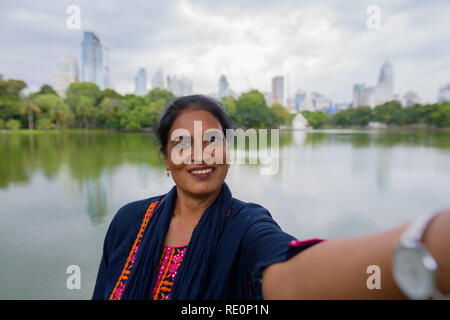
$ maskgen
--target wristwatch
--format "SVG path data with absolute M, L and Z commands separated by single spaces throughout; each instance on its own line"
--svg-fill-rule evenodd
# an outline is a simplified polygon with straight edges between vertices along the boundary
M 436 214 L 436 213 L 420 216 L 413 220 L 402 235 L 395 249 L 392 266 L 393 275 L 397 285 L 408 298 L 416 300 L 431 299 L 446 299 L 446 297 L 439 291 L 437 287 L 438 265 L 436 261 L 421 241 L 424 232 L 429 223 Z

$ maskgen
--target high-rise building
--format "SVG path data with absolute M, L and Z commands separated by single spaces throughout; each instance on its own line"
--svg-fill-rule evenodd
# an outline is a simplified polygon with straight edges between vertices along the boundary
M 231 92 L 228 81 L 225 75 L 221 75 L 220 79 L 219 80 L 219 92 L 218 94 L 220 99 L 227 96 L 231 95 Z
M 273 78 L 272 79 L 272 103 L 279 103 L 283 105 L 284 105 L 284 77 L 282 76 L 277 76 Z
M 353 88 L 353 107 L 356 107 L 364 105 L 365 91 L 365 84 L 355 84 Z
M 154 75 L 152 79 L 152 89 L 158 88 L 165 88 L 164 74 L 162 68 L 158 68 Z
M 321 94 L 317 92 L 312 92 L 311 95 L 311 99 L 313 103 L 314 109 L 317 111 L 321 111 L 328 112 L 333 105 L 332 101 L 328 98 Z
M 176 96 L 180 96 L 191 95 L 193 91 L 193 85 L 192 80 L 189 79 L 183 76 L 181 78 L 177 78 L 177 76 L 173 75 L 175 76 L 168 76 L 167 79 L 168 89 Z
M 86 31 L 85 30 L 82 45 L 82 82 L 91 82 L 97 84 L 100 88 L 102 90 L 111 86 L 110 81 L 110 74 L 108 56 L 108 50 L 106 46 L 94 32 Z
M 386 61 L 381 67 L 379 76 L 377 84 L 374 86 L 369 86 L 367 87 L 363 84 L 355 84 L 353 90 L 353 106 L 356 107 L 364 105 L 367 105 L 373 108 L 376 106 L 392 100 L 394 99 L 393 89 L 394 85 L 394 77 L 393 68 L 390 62 Z
M 450 83 L 440 88 L 438 96 L 438 102 L 449 101 L 450 101 Z
M 55 74 L 54 81 L 54 85 L 53 87 L 55 90 L 61 97 L 65 98 L 65 93 L 70 84 L 74 82 L 78 82 L 79 80 L 78 66 L 77 62 L 75 58 L 71 56 L 62 56 L 59 60 L 57 66 L 57 70 Z
M 309 95 L 306 91 L 298 90 L 295 95 L 294 98 L 294 109 L 298 111 L 315 111 L 314 103 L 310 94 Z
M 145 69 L 141 68 L 140 68 L 135 79 L 135 94 L 138 96 L 145 96 L 147 93 L 147 80 L 146 73 Z
M 409 91 L 405 93 L 403 97 L 402 104 L 405 107 L 413 106 L 413 105 L 421 103 L 419 97 L 417 93 L 413 91 Z

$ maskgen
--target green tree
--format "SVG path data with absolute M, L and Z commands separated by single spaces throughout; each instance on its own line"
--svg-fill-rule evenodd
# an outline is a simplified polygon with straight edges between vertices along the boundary
M 301 112 L 310 125 L 311 126 L 315 129 L 318 129 L 322 127 L 328 123 L 328 118 L 326 113 L 322 111 L 317 111 L 313 112 L 309 111 L 303 111 Z
M 92 98 L 85 96 L 81 96 L 77 98 L 77 103 L 75 106 L 75 114 L 81 118 L 82 118 L 83 122 L 83 127 L 86 129 L 90 128 L 89 127 L 89 119 L 93 117 L 95 115 L 94 102 Z
M 146 97 L 150 102 L 154 102 L 160 100 L 162 100 L 167 104 L 171 101 L 175 99 L 176 97 L 172 92 L 162 88 L 157 87 L 151 90 L 147 93 Z
M 43 84 L 45 85 L 41 86 L 40 91 L 37 93 L 42 94 L 49 94 L 58 95 L 56 91 L 49 85 L 47 84 Z
M 404 124 L 417 124 L 421 122 L 422 122 L 421 115 L 423 107 L 424 106 L 422 106 L 418 104 L 414 104 L 413 106 L 406 107 L 402 109 L 401 116 L 401 123 Z
M 360 106 L 356 108 L 355 108 L 353 113 L 352 124 L 362 127 L 364 127 L 368 125 L 372 120 L 373 119 L 372 110 L 369 106 Z
M 450 102 L 446 101 L 444 101 L 437 105 L 437 109 L 430 114 L 429 121 L 432 125 L 434 125 L 438 127 L 450 127 Z
M 12 130 L 16 130 L 20 129 L 21 125 L 20 121 L 16 119 L 11 119 L 7 121 L 5 125 L 6 129 Z
M 267 106 L 266 101 L 262 93 L 256 90 L 251 91 L 243 94 L 237 99 L 236 104 L 235 120 L 238 127 L 259 129 L 260 128 L 272 128 L 277 127 L 277 121 L 276 117 Z
M 104 98 L 100 104 L 100 114 L 105 123 L 106 126 L 110 128 L 119 128 L 120 126 L 120 121 L 119 117 L 120 113 L 119 114 L 120 108 L 124 106 L 122 105 L 120 99 L 117 98 L 108 97 Z
M 146 110 L 145 115 L 146 119 L 148 119 L 148 123 L 145 125 L 151 127 L 156 128 L 159 118 L 166 106 L 166 101 L 162 99 L 151 102 Z
M 65 104 L 61 97 L 57 95 L 53 94 L 40 94 L 35 96 L 35 100 L 40 109 L 45 113 L 49 115 L 49 121 L 55 121 L 56 128 L 59 129 L 61 123 L 66 123 L 72 115 L 69 106 Z M 45 127 L 49 127 L 46 125 L 45 123 Z
M 233 120 L 236 112 L 236 99 L 232 96 L 228 96 L 222 98 L 221 102 L 224 106 L 228 115 L 229 115 Z
M 20 113 L 28 116 L 28 129 L 33 131 L 34 127 L 34 113 L 39 114 L 41 113 L 41 109 L 37 106 L 36 102 L 31 98 L 25 98 L 20 102 L 22 102 L 20 108 Z
M 101 97 L 101 93 L 102 93 L 97 85 L 93 83 L 85 82 L 87 83 L 72 83 L 66 91 L 66 98 L 65 102 L 69 105 L 71 111 L 77 118 L 82 124 L 83 128 L 89 128 L 89 123 L 93 120 L 97 120 L 100 113 L 98 107 L 97 107 L 100 102 Z
M 100 102 L 101 96 L 102 98 L 102 93 L 98 86 L 94 83 L 86 82 L 82 82 L 80 83 L 71 83 L 66 92 L 66 103 L 74 110 L 76 105 L 80 102 L 76 101 L 80 98 L 78 97 L 84 96 L 92 99 L 93 104 L 95 105 Z
M 397 124 L 397 125 L 401 124 L 401 113 L 402 107 L 399 101 L 390 101 L 380 105 L 376 106 L 373 111 L 374 120 L 389 125 Z
M 55 100 L 55 102 L 52 106 L 49 113 L 50 117 L 50 119 L 56 123 L 56 129 L 60 129 L 60 124 L 62 123 L 66 123 L 70 119 L 72 115 L 69 106 L 63 102 L 61 98 L 58 97 L 58 100 Z
M 24 81 L 12 79 L 6 80 L 0 75 L 0 118 L 6 120 L 19 115 L 19 111 L 22 103 L 21 102 L 22 90 L 28 86 Z
M 354 113 L 354 109 L 348 109 L 340 111 L 339 111 L 332 115 L 332 118 L 331 123 L 337 126 L 345 127 L 353 125 Z
M 106 90 L 101 91 L 100 96 L 100 101 L 101 101 L 105 98 L 112 98 L 120 100 L 122 97 L 121 95 L 114 90 L 109 88 L 105 89 Z
M 290 113 L 289 112 L 284 106 L 279 103 L 273 103 L 270 108 L 271 110 L 278 120 L 278 122 L 279 124 L 288 125 L 291 119 Z

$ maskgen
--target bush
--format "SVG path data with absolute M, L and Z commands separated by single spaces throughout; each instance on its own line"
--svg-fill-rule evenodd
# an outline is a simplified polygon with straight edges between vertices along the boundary
M 0 118 L 0 129 L 3 129 L 4 127 L 4 120 Z
M 140 124 L 139 123 L 135 121 L 131 121 L 126 124 L 124 129 L 128 131 L 140 131 L 142 129 Z
M 46 117 L 40 117 L 37 121 L 37 126 L 36 124 L 37 129 L 44 130 L 54 129 L 55 128 L 55 124 L 53 123 L 52 122 L 50 118 Z
M 7 121 L 5 125 L 6 129 L 12 130 L 16 130 L 20 129 L 21 125 L 20 121 L 16 119 L 11 119 Z
M 308 124 L 314 128 L 314 129 L 318 129 L 327 124 L 328 122 L 328 118 L 325 112 L 321 111 L 317 111 L 313 112 L 309 111 L 303 111 L 301 112 L 305 118 L 308 122 Z

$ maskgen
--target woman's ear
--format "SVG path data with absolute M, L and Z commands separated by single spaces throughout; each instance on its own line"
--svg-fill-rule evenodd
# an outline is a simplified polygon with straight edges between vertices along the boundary
M 170 170 L 169 161 L 167 155 L 164 154 L 163 156 L 165 165 L 166 166 L 166 170 Z

